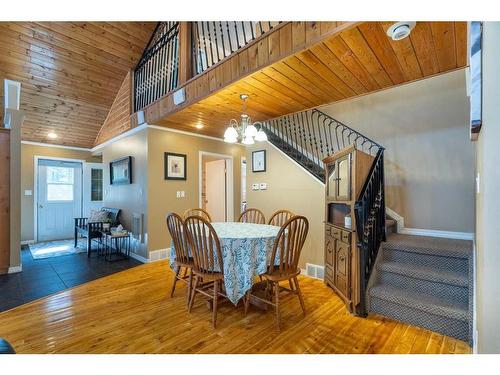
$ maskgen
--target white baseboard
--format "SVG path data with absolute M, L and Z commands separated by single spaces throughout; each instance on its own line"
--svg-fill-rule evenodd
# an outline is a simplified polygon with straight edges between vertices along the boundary
M 9 267 L 8 272 L 9 274 L 22 272 L 22 265 L 17 266 Z
M 35 240 L 23 240 L 25 241 L 21 241 L 21 245 L 27 245 L 34 244 L 35 242 Z
M 141 256 L 140 255 L 133 252 L 130 252 L 130 257 L 131 257 L 143 263 L 149 263 L 149 259 L 146 258 Z
M 148 263 L 166 259 L 170 258 L 169 257 L 170 251 L 170 247 L 165 249 L 160 249 L 149 252 L 148 257 L 149 258 L 146 258 L 133 252 L 130 253 L 130 256 L 135 259 L 143 263 Z
M 474 240 L 474 233 L 464 232 L 445 231 L 413 228 L 398 228 L 398 233 L 411 235 L 422 236 L 434 237 L 443 238 L 457 239 L 468 240 Z
M 397 232 L 400 232 L 405 226 L 404 221 L 404 217 L 403 217 L 388 207 L 386 205 L 386 214 L 396 221 L 397 227 Z

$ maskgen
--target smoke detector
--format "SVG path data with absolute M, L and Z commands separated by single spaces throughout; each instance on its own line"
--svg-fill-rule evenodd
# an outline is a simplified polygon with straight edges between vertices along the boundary
M 402 21 L 396 23 L 389 27 L 387 31 L 387 35 L 393 39 L 391 40 L 397 41 L 405 38 L 410 35 L 411 31 L 415 26 L 417 22 L 411 21 Z

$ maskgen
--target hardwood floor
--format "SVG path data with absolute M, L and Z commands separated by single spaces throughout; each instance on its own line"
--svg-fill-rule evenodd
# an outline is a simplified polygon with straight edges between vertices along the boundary
M 242 305 L 235 308 L 228 302 L 219 307 L 217 330 L 211 328 L 211 314 L 201 298 L 196 301 L 191 314 L 187 312 L 185 301 L 185 287 L 181 282 L 173 298 L 169 298 L 169 293 L 174 274 L 169 270 L 166 260 L 143 265 L 102 278 L 10 310 L 0 314 L 0 336 L 10 341 L 18 353 L 470 353 L 470 348 L 466 343 L 422 329 L 375 316 L 364 319 L 351 316 L 345 309 L 340 299 L 319 280 L 301 277 L 300 281 L 308 313 L 306 317 L 302 316 L 299 301 L 295 298 L 282 298 L 282 332 L 276 332 L 274 313 L 261 311 L 251 307 L 248 315 L 244 318 Z

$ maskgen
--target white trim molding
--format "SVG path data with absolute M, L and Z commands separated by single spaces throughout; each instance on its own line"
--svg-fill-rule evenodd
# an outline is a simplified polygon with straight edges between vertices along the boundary
M 17 273 L 22 272 L 22 265 L 17 265 L 19 266 L 12 266 L 8 268 L 8 274 Z
M 93 153 L 103 148 L 112 144 L 121 139 L 122 139 L 139 132 L 148 128 L 148 125 L 145 123 L 138 126 L 128 130 L 127 131 L 116 136 L 100 144 L 93 147 L 90 151 Z
M 405 227 L 404 218 L 405 217 L 403 217 L 388 207 L 386 205 L 386 214 L 396 221 L 397 225 L 397 232 L 399 232 Z
M 398 227 L 398 233 L 410 235 L 423 236 L 433 237 L 454 239 L 469 240 L 474 240 L 474 233 L 464 232 L 445 231 L 439 230 L 422 229 L 414 228 L 402 228 L 400 231 Z
M 149 263 L 161 260 L 168 259 L 169 259 L 170 249 L 171 248 L 167 248 L 163 249 L 159 249 L 151 251 L 148 254 L 148 258 L 146 258 L 136 253 L 132 252 L 130 253 L 130 257 L 131 257 L 143 263 Z
M 27 245 L 34 244 L 35 242 L 35 240 L 33 239 L 29 240 L 27 240 L 21 241 L 21 245 Z
M 67 149 L 81 151 L 90 152 L 93 150 L 89 148 L 78 147 L 74 146 L 70 146 L 54 144 L 44 143 L 40 142 L 26 141 L 21 141 L 21 144 L 31 145 L 43 147 L 49 147 Z

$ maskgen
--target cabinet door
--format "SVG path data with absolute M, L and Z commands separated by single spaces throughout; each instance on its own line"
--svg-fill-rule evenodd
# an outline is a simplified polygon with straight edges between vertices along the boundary
M 351 160 L 350 154 L 338 159 L 336 163 L 337 183 L 337 200 L 350 200 L 351 196 Z
M 332 267 L 334 267 L 334 260 L 335 244 L 335 240 L 331 235 L 327 234 L 325 238 L 325 262 Z
M 349 284 L 350 276 L 350 258 L 349 245 L 345 244 L 340 241 L 336 242 L 335 256 L 334 263 L 335 261 L 334 278 L 334 284 L 339 293 L 347 300 L 350 300 L 350 288 Z
M 331 163 L 333 164 L 328 165 L 328 170 L 327 191 L 327 196 L 329 197 L 336 198 L 337 182 L 336 163 Z

